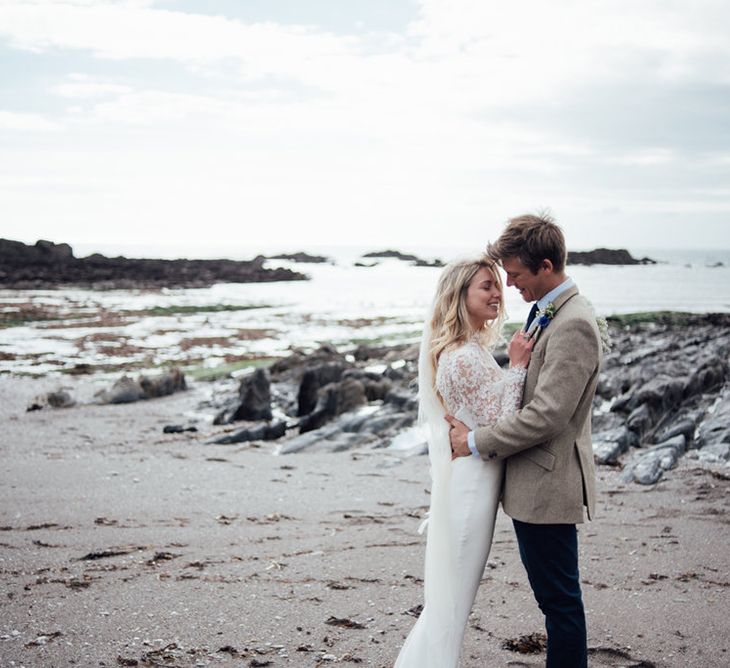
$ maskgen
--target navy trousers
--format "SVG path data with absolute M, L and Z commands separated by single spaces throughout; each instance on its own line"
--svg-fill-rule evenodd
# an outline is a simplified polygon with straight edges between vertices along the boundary
M 547 655 L 546 668 L 587 668 L 587 638 L 585 617 L 579 580 L 577 530 L 575 524 L 532 524 L 513 520 L 521 558 L 536 600 L 546 619 L 547 643 Z

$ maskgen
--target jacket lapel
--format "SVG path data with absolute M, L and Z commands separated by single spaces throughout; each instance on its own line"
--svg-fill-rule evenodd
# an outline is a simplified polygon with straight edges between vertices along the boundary
M 578 286 L 574 285 L 567 289 L 555 298 L 552 302 L 555 312 L 554 319 L 557 315 L 562 306 L 579 293 Z M 536 344 L 544 328 L 539 327 L 535 335 L 535 340 Z

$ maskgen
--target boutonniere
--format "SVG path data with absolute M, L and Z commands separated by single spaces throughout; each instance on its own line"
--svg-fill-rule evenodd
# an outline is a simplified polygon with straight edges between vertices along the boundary
M 538 310 L 535 317 L 528 330 L 527 333 L 528 338 L 534 336 L 538 331 L 546 328 L 554 317 L 556 312 L 555 305 L 551 302 L 546 305 L 545 309 Z

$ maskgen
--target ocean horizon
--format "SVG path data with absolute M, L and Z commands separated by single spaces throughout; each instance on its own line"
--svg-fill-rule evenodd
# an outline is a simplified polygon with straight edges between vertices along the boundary
M 82 258 L 97 252 L 111 257 L 120 255 L 131 258 L 183 259 L 220 259 L 247 260 L 260 255 L 267 256 L 303 252 L 313 255 L 323 255 L 337 262 L 355 261 L 365 253 L 386 250 L 395 250 L 429 259 L 437 258 L 447 261 L 462 256 L 481 253 L 486 244 L 486 240 L 483 244 L 441 246 L 435 245 L 386 243 L 335 245 L 311 244 L 288 244 L 284 242 L 273 244 L 258 244 L 253 246 L 228 244 L 184 243 L 157 244 L 141 243 L 71 243 L 75 256 Z M 701 265 L 721 263 L 730 265 L 730 245 L 725 248 L 639 247 L 632 247 L 618 243 L 608 246 L 598 245 L 590 247 L 569 247 L 570 251 L 586 252 L 602 247 L 627 250 L 637 259 L 648 257 L 660 263 Z M 63 241 L 51 240 L 58 244 Z
M 419 267 L 397 259 L 370 260 L 375 266 L 355 267 L 363 252 L 384 248 L 341 247 L 336 251 L 309 247 L 306 252 L 327 255 L 334 262 L 306 264 L 282 260 L 267 260 L 266 266 L 283 266 L 307 274 L 311 280 L 263 283 L 216 284 L 206 288 L 133 289 L 104 291 L 78 288 L 31 290 L 0 290 L 0 305 L 6 312 L 29 307 L 44 314 L 43 318 L 0 329 L 0 371 L 37 374 L 66 370 L 79 363 L 100 368 L 152 368 L 163 365 L 215 367 L 236 360 L 264 360 L 288 355 L 293 348 L 313 349 L 326 342 L 346 350 L 359 344 L 386 345 L 419 341 L 441 268 Z M 629 249 L 635 257 L 652 257 L 658 264 L 618 266 L 610 265 L 568 266 L 568 272 L 601 317 L 637 312 L 678 311 L 695 313 L 730 312 L 730 250 L 671 250 Z M 530 308 L 513 288 L 505 288 L 504 299 L 508 322 L 523 322 Z M 422 247 L 393 248 L 423 257 L 447 260 L 454 255 Z M 287 246 L 240 254 L 241 258 L 297 251 Z M 146 256 L 160 256 L 151 246 Z M 83 256 L 83 246 L 74 249 L 77 256 Z M 237 257 L 231 251 L 225 257 Z

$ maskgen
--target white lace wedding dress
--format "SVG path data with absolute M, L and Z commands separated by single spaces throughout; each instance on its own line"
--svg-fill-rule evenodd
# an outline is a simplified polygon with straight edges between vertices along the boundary
M 440 464 L 431 456 L 433 482 L 428 541 L 439 542 L 436 546 L 429 544 L 426 551 L 425 606 L 399 654 L 394 668 L 452 668 L 457 666 L 465 628 L 487 560 L 491 545 L 503 474 L 503 462 L 486 461 L 474 456 L 462 457 L 450 462 L 442 454 Z M 441 354 L 436 374 L 436 386 L 444 401 L 446 410 L 472 428 L 494 424 L 501 417 L 516 411 L 520 406 L 526 369 L 517 367 L 504 372 L 476 335 L 462 345 Z M 430 450 L 436 445 L 443 454 L 444 442 L 434 442 L 432 437 L 429 442 Z M 433 523 L 440 518 L 439 533 L 435 535 Z

